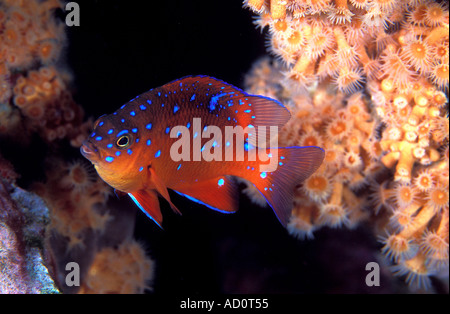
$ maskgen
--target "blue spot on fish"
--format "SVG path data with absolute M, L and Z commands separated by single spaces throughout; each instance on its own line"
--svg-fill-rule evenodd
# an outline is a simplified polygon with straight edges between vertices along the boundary
M 150 123 L 146 125 L 147 130 L 148 129 L 151 129 L 152 127 L 152 123 Z
M 196 96 L 196 94 L 193 94 L 190 99 L 190 101 L 194 101 Z
M 105 158 L 106 161 L 110 163 L 114 161 L 114 157 L 109 156 Z
M 151 143 L 151 140 L 149 138 L 147 141 L 147 145 L 148 147 Z
M 96 139 L 97 141 L 101 141 L 103 139 L 101 138 L 103 137 L 100 136 L 96 137 Z
M 137 128 L 133 128 L 132 131 L 133 133 L 137 133 L 138 131 L 138 129 Z
M 119 152 L 118 150 L 115 154 L 117 155 L 115 156 L 120 156 L 121 154 L 120 150 Z
M 142 172 L 144 168 L 142 167 L 140 167 L 139 170 L 139 172 Z
M 115 130 L 111 129 L 108 131 L 108 134 L 112 134 L 114 131 Z
M 108 143 L 107 148 L 112 148 L 113 146 L 113 144 L 109 144 Z
M 146 110 L 147 109 L 145 105 L 140 105 L 140 109 L 142 110 Z
M 152 103 L 152 101 L 151 100 L 147 100 L 147 102 L 150 106 Z
M 214 110 L 220 97 L 222 97 L 228 94 L 226 93 L 222 93 L 217 95 L 216 95 L 212 97 L 211 98 L 209 105 L 209 108 L 211 111 Z
M 179 164 L 177 168 L 178 171 L 181 167 L 181 164 Z
M 221 186 L 225 185 L 224 184 L 224 179 L 219 179 L 218 181 L 218 185 Z
M 126 130 L 123 130 L 117 134 L 117 137 L 119 137 L 123 135 L 124 134 L 128 133 L 130 131 Z
M 264 179 L 264 177 L 265 179 L 267 175 L 266 172 L 262 172 L 260 175 L 260 177 Z
M 130 114 L 131 116 L 135 116 L 136 115 L 135 111 L 131 111 Z
M 179 106 L 175 105 L 174 108 L 174 113 L 175 113 L 181 108 Z
M 127 152 L 130 156 L 133 152 L 131 149 L 128 149 Z
M 170 127 L 168 127 L 165 129 L 165 133 L 168 134 L 170 131 Z
M 158 150 L 155 155 L 155 157 L 160 157 L 161 153 L 161 150 Z

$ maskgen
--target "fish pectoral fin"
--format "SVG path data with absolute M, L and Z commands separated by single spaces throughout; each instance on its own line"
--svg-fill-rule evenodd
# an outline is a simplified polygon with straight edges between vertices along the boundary
M 221 176 L 210 180 L 197 182 L 181 187 L 177 187 L 174 191 L 194 201 L 204 205 L 214 210 L 226 213 L 232 213 L 237 211 L 239 206 L 237 185 L 229 178 L 225 176 Z
M 173 211 L 181 215 L 181 213 L 173 203 L 172 203 L 166 186 L 162 181 L 156 174 L 153 168 L 149 167 L 150 179 L 155 187 L 156 187 L 157 192 L 169 203 Z
M 126 193 L 116 189 L 114 189 L 114 193 L 119 199 L 126 195 L 128 194 Z
M 131 198 L 142 211 L 150 218 L 162 229 L 162 214 L 160 208 L 158 197 L 156 192 L 154 191 L 139 190 L 139 191 L 128 193 Z

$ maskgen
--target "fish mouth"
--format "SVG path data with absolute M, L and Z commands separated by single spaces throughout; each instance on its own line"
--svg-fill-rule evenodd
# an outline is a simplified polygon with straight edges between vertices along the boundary
M 100 153 L 98 149 L 93 143 L 88 140 L 85 140 L 80 148 L 80 151 L 82 155 L 86 158 L 91 161 L 95 161 L 95 160 L 99 159 L 99 157 Z

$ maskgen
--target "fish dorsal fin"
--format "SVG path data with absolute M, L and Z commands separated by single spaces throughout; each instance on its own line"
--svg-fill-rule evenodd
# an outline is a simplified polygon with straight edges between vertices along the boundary
M 270 126 L 276 126 L 278 130 L 290 120 L 291 115 L 289 110 L 278 101 L 265 96 L 253 95 L 249 94 L 242 90 L 229 84 L 211 77 L 205 77 L 204 80 L 211 84 L 212 91 L 210 101 L 210 107 L 227 108 L 236 116 L 237 124 L 244 128 L 248 127 L 250 132 L 253 136 L 249 136 L 248 142 L 255 146 L 260 146 L 263 142 L 267 148 L 272 137 L 270 131 Z M 266 136 L 259 139 L 258 136 L 261 127 L 266 127 Z
M 174 191 L 194 201 L 204 205 L 214 210 L 225 213 L 232 213 L 238 211 L 238 192 L 236 184 L 231 180 L 225 176 L 221 176 L 207 181 L 197 182 L 181 187 L 177 187 Z
M 160 208 L 158 197 L 156 192 L 154 191 L 139 190 L 131 193 L 128 193 L 131 198 L 140 209 L 150 218 L 162 229 L 162 214 Z
M 252 95 L 230 84 L 216 78 L 207 76 L 188 76 L 174 81 L 163 86 L 165 90 L 177 90 L 184 89 L 184 93 L 188 94 L 187 98 L 193 101 L 199 101 L 200 98 L 211 113 L 219 113 L 223 115 L 227 114 L 224 109 L 228 112 L 230 124 L 235 123 L 243 128 L 249 127 L 249 130 L 253 136 L 249 136 L 248 142 L 254 146 L 261 146 L 261 140 L 263 140 L 267 148 L 272 137 L 269 131 L 271 126 L 277 126 L 279 129 L 287 123 L 291 116 L 290 111 L 278 101 L 264 96 Z M 259 127 L 266 127 L 266 136 L 260 140 L 258 138 Z M 208 99 L 201 98 L 201 95 L 207 95 Z
M 156 188 L 157 192 L 169 203 L 173 211 L 181 215 L 181 213 L 177 208 L 171 201 L 168 191 L 166 186 L 162 181 L 156 174 L 154 169 L 150 167 L 148 170 L 150 175 L 150 179 L 153 184 Z

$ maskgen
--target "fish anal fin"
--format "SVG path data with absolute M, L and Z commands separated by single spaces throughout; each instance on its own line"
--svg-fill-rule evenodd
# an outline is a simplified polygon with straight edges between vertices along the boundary
M 157 193 L 153 191 L 140 190 L 130 193 L 128 193 L 131 198 L 140 209 L 150 218 L 162 229 L 162 220 L 163 220 L 158 198 Z
M 225 176 L 221 176 L 213 179 L 194 183 L 184 186 L 175 188 L 174 191 L 194 201 L 204 205 L 214 210 L 226 213 L 232 213 L 237 211 L 239 206 L 237 185 L 232 180 Z

